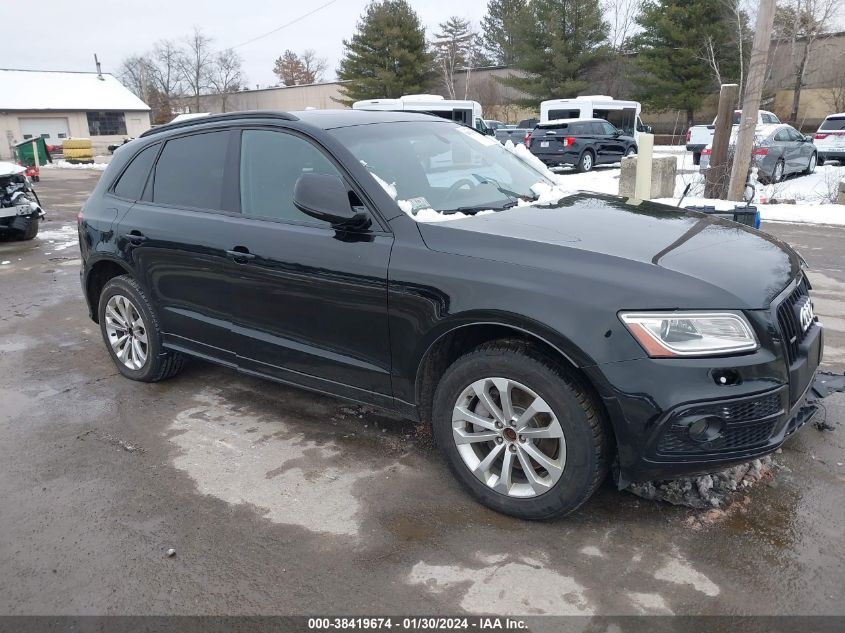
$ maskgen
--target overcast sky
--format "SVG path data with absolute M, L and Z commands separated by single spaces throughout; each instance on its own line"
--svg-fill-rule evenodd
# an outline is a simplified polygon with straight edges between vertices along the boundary
M 93 54 L 98 53 L 104 72 L 116 72 L 123 57 L 147 51 L 157 39 L 183 39 L 196 25 L 213 39 L 216 48 L 234 47 L 308 13 L 329 0 L 248 0 L 240 2 L 229 0 L 149 0 L 129 2 L 125 0 L 39 0 L 36 4 L 20 9 L 38 22 L 36 28 L 5 28 L 0 67 L 47 70 L 94 70 Z M 288 48 L 297 52 L 311 47 L 330 64 L 326 79 L 333 80 L 335 67 L 343 52 L 342 40 L 351 38 L 358 20 L 367 4 L 367 0 L 336 0 L 331 5 L 284 29 L 236 49 L 242 57 L 250 87 L 272 85 L 278 81 L 272 71 L 274 59 Z M 460 0 L 456 2 L 441 0 L 412 0 L 411 4 L 420 16 L 430 35 L 438 24 L 453 14 L 473 21 L 477 26 L 485 11 L 487 0 Z

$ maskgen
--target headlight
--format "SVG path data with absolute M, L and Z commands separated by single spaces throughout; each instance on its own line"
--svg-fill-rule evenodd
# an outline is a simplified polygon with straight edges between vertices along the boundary
M 700 356 L 720 355 L 755 350 L 758 346 L 757 339 L 747 320 L 741 313 L 725 312 L 622 312 L 619 316 L 634 337 L 651 357 Z

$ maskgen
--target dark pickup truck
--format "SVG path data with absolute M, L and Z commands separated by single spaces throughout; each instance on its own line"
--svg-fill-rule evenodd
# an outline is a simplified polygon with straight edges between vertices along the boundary
M 494 136 L 500 143 L 504 144 L 509 140 L 516 144 L 525 142 L 526 136 L 530 134 L 539 123 L 539 118 L 531 118 L 520 121 L 516 128 L 500 128 L 495 130 Z

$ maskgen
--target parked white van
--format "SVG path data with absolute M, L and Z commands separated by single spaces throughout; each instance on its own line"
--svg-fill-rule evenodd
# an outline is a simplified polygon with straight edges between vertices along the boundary
M 540 111 L 540 122 L 564 119 L 605 119 L 628 136 L 632 136 L 638 142 L 639 133 L 651 133 L 651 127 L 643 124 L 640 117 L 641 103 L 634 101 L 616 100 L 609 96 L 603 95 L 587 95 L 569 99 L 555 99 L 541 102 Z
M 415 95 L 406 95 L 399 98 L 385 98 L 364 100 L 353 103 L 352 108 L 358 110 L 401 111 L 419 112 L 433 115 L 452 120 L 474 128 L 480 132 L 492 135 L 493 131 L 483 122 L 481 105 L 477 102 L 470 100 L 447 100 L 441 95 L 417 94 Z

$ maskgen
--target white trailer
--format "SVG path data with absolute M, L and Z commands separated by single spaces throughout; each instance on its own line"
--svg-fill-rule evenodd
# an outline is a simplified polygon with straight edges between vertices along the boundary
M 419 94 L 415 95 L 406 95 L 399 98 L 385 98 L 364 100 L 353 103 L 352 108 L 358 110 L 397 111 L 405 111 L 429 114 L 458 122 L 486 134 L 493 134 L 492 130 L 486 126 L 483 120 L 481 105 L 477 101 L 467 100 L 448 100 L 439 95 Z
M 651 132 L 651 127 L 644 125 L 640 117 L 641 103 L 634 101 L 617 100 L 605 95 L 587 95 L 569 99 L 558 99 L 543 101 L 540 107 L 540 122 L 562 119 L 602 119 L 606 120 L 627 135 L 634 137 L 637 142 L 639 133 Z

